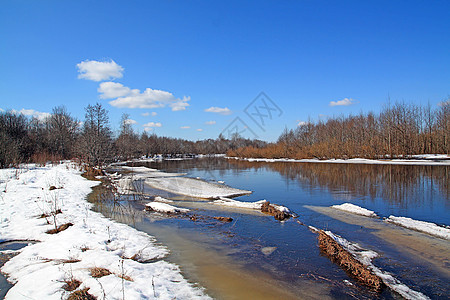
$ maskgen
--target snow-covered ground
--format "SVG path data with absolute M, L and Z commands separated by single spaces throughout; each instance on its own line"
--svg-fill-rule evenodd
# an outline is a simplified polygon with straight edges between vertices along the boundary
M 234 188 L 221 184 L 212 183 L 197 179 L 182 177 L 168 177 L 166 178 L 149 178 L 145 180 L 145 183 L 154 188 L 182 195 L 207 199 L 217 199 L 221 197 L 231 197 L 249 194 L 251 194 L 251 191 L 243 190 Z
M 261 210 L 262 205 L 268 201 L 264 199 L 259 201 L 253 202 L 248 202 L 240 201 L 224 197 L 220 197 L 219 200 L 216 200 L 212 202 L 213 204 L 225 206 L 239 208 L 250 209 Z M 290 212 L 288 208 L 280 205 L 274 204 L 269 204 L 271 205 L 280 211 L 288 213 Z
M 147 209 L 158 212 L 167 213 L 184 213 L 189 212 L 189 209 L 182 208 L 176 207 L 167 203 L 159 202 L 154 201 L 156 202 L 151 202 L 146 204 Z
M 324 232 L 333 239 L 345 249 L 349 252 L 359 261 L 364 265 L 376 275 L 381 278 L 385 285 L 389 286 L 393 290 L 399 294 L 404 298 L 413 300 L 420 299 L 429 299 L 428 297 L 420 292 L 413 290 L 401 282 L 390 274 L 377 268 L 372 262 L 373 259 L 379 255 L 376 252 L 362 248 L 359 244 L 351 242 L 340 236 L 329 231 Z
M 443 227 L 437 225 L 433 223 L 416 220 L 406 217 L 397 217 L 392 215 L 385 219 L 385 221 L 391 223 L 410 229 L 418 231 L 424 233 L 428 234 L 448 240 L 450 240 L 450 229 Z
M 360 215 L 370 217 L 377 217 L 376 213 L 375 212 L 358 206 L 350 203 L 345 203 L 340 205 L 336 205 L 330 206 L 333 208 L 344 211 Z
M 7 292 L 6 299 L 65 299 L 70 294 L 61 288 L 69 279 L 76 279 L 82 282 L 80 289 L 89 287 L 89 293 L 101 299 L 145 299 L 178 299 L 209 298 L 202 289 L 187 281 L 181 274 L 177 266 L 164 260 L 168 253 L 168 249 L 156 243 L 155 238 L 128 226 L 110 220 L 98 213 L 91 210 L 91 204 L 86 201 L 86 197 L 98 182 L 89 181 L 81 177 L 75 165 L 66 163 L 51 167 L 41 167 L 29 166 L 21 170 L 0 170 L 0 240 L 34 240 L 38 242 L 21 249 L 18 254 L 5 264 L 1 269 L 15 285 Z M 54 218 L 58 225 L 70 222 L 74 225 L 56 234 L 47 234 L 46 231 L 54 228 Z M 112 274 L 99 278 L 92 278 L 90 270 L 95 267 L 108 269 Z M 50 214 L 57 209 L 61 209 L 62 213 L 45 218 L 39 218 L 43 214 Z
M 226 158 L 233 159 L 245 160 L 251 162 L 293 162 L 316 163 L 341 163 L 346 164 L 350 163 L 359 164 L 379 164 L 402 165 L 450 165 L 450 156 L 444 154 L 440 155 L 436 154 L 429 154 L 427 155 L 418 155 L 414 156 L 410 159 L 396 159 L 376 160 L 359 158 L 349 159 L 329 159 L 325 160 L 313 159 L 300 159 L 298 160 L 294 159 L 282 158 L 278 159 L 258 158 L 250 158 L 228 157 Z

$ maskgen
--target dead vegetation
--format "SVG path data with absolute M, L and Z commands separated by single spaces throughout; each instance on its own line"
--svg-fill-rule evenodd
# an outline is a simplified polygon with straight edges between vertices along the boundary
M 98 267 L 94 267 L 89 269 L 91 276 L 95 278 L 100 278 L 112 274 L 112 272 L 105 268 Z
M 212 218 L 222 222 L 232 222 L 233 220 L 233 218 L 229 217 L 214 217 Z
M 65 230 L 71 226 L 73 226 L 73 224 L 69 222 L 70 223 L 66 223 L 61 225 L 54 229 L 49 230 L 45 233 L 50 234 L 55 234 L 61 232 Z
M 104 176 L 105 174 L 103 170 L 99 168 L 93 167 L 86 165 L 85 164 L 84 170 L 85 172 L 81 175 L 87 179 L 92 180 L 100 180 L 95 177 L 99 176 Z
M 81 284 L 81 282 L 80 281 L 75 279 L 70 279 L 72 280 L 68 280 L 64 281 L 65 283 L 62 287 L 64 290 L 69 291 L 73 291 L 77 289 Z
M 44 213 L 39 216 L 39 218 L 48 218 L 55 215 L 63 213 L 62 212 L 62 210 L 60 209 L 58 209 L 52 212 L 47 214 L 48 213 Z
M 272 216 L 277 220 L 282 221 L 287 219 L 291 216 L 289 214 L 276 208 L 276 207 L 270 204 L 270 202 L 266 201 L 268 202 L 263 203 L 261 207 L 261 212 L 268 214 Z
M 72 293 L 71 293 L 67 299 L 68 300 L 94 300 L 98 299 L 94 296 L 88 293 L 89 288 L 84 288 L 86 289 L 79 290 Z
M 325 255 L 329 257 L 332 262 L 336 263 L 344 269 L 348 273 L 362 283 L 376 291 L 380 291 L 384 288 L 384 284 L 381 279 L 365 267 L 362 263 L 357 260 L 346 250 L 333 239 L 322 230 L 318 234 L 319 245 L 320 249 Z

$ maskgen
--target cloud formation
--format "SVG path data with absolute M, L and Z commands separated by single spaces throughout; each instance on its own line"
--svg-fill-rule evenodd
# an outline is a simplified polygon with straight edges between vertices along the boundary
M 146 116 L 151 116 L 149 115 L 154 116 L 158 115 L 157 114 L 156 112 L 150 112 L 152 113 L 148 112 L 143 113 L 141 115 L 145 117 Z
M 195 130 L 199 131 L 197 132 L 202 132 L 204 130 L 200 128 Z
M 123 77 L 122 73 L 125 69 L 112 60 L 103 62 L 99 61 L 91 60 L 86 60 L 77 64 L 78 72 L 79 72 L 78 79 L 85 79 L 95 81 L 101 81 L 119 78 Z
M 181 126 L 180 129 L 190 129 L 190 126 Z
M 154 123 L 156 122 L 150 122 L 145 124 L 144 123 L 143 127 L 162 127 L 162 124 L 159 122 Z
M 42 121 L 51 116 L 51 114 L 46 112 L 41 112 L 31 109 L 22 109 L 19 111 L 12 109 L 11 112 L 14 113 L 18 114 L 22 114 L 26 116 L 31 116 L 36 118 Z
M 204 123 L 207 125 L 212 125 L 216 124 L 216 121 L 208 121 Z
M 181 99 L 175 97 L 172 93 L 165 91 L 148 88 L 142 92 L 138 89 L 131 89 L 119 83 L 111 82 L 102 82 L 99 86 L 98 90 L 101 99 L 116 99 L 109 102 L 112 106 L 120 108 L 159 108 L 167 106 L 171 107 L 173 111 L 178 111 L 185 110 L 189 105 L 190 97 L 185 96 Z M 156 113 L 152 113 L 152 117 L 156 115 Z
M 137 124 L 138 122 L 132 119 L 128 119 L 124 121 L 126 122 L 124 123 L 132 125 L 133 124 Z
M 297 125 L 298 126 L 304 126 L 308 124 L 308 122 L 304 121 L 299 121 Z
M 329 105 L 332 106 L 347 106 L 351 105 L 355 103 L 355 100 L 350 98 L 344 98 L 344 99 L 337 101 L 330 101 Z
M 224 115 L 228 115 L 232 114 L 232 111 L 226 107 L 225 108 L 215 107 L 211 107 L 204 110 L 205 112 L 209 112 L 216 113 Z

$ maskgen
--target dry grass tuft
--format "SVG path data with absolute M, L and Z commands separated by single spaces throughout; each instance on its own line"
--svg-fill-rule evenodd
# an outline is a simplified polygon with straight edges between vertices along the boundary
M 65 283 L 62 288 L 67 291 L 73 291 L 77 289 L 81 284 L 81 282 L 80 281 L 75 279 L 70 279 L 72 280 L 68 280 L 64 281 Z
M 289 218 L 291 216 L 285 212 L 279 210 L 272 205 L 270 205 L 270 202 L 266 201 L 268 202 L 263 203 L 261 207 L 261 212 L 274 216 L 275 219 L 281 221 L 282 221 Z
M 71 293 L 67 299 L 68 300 L 94 300 L 98 299 L 94 296 L 88 293 L 89 288 L 84 288 L 86 289 L 79 290 L 72 293 Z
M 129 281 L 133 282 L 134 281 L 130 276 L 123 274 L 116 274 L 118 277 L 123 279 Z
M 71 223 L 66 223 L 61 225 L 56 229 L 52 229 L 47 231 L 46 233 L 49 234 L 55 234 L 65 230 L 71 226 L 73 226 L 73 224 Z
M 348 273 L 362 283 L 367 286 L 377 291 L 383 290 L 384 284 L 381 279 L 365 267 L 362 263 L 357 260 L 347 251 L 333 239 L 329 236 L 322 230 L 320 230 L 318 238 L 319 242 L 319 246 L 322 252 L 326 254 L 332 261 L 336 263 L 340 266 Z
M 98 267 L 94 267 L 89 269 L 92 277 L 97 278 L 103 277 L 108 275 L 113 274 L 107 269 Z

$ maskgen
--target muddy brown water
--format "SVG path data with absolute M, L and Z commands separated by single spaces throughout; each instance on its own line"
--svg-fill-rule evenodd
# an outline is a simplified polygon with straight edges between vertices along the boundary
M 131 197 L 130 201 L 108 201 L 108 197 L 99 197 L 99 191 L 95 192 L 90 196 L 97 210 L 118 221 L 129 224 L 154 236 L 172 251 L 167 260 L 177 263 L 188 280 L 205 288 L 208 294 L 219 299 L 391 299 L 400 297 L 388 289 L 378 293 L 368 290 L 321 253 L 317 244 L 317 235 L 295 221 L 323 229 L 327 229 L 380 254 L 373 262 L 377 267 L 391 274 L 409 287 L 434 299 L 448 298 L 450 294 L 449 281 L 449 241 L 425 235 L 374 219 L 352 215 L 328 207 L 332 205 L 349 202 L 374 211 L 383 218 L 392 215 L 410 217 L 419 220 L 450 225 L 449 214 L 450 210 L 448 166 L 398 166 L 295 163 L 254 163 L 223 159 L 211 159 L 205 158 L 182 161 L 166 161 L 141 165 L 169 172 L 184 172 L 190 177 L 214 181 L 223 181 L 233 187 L 254 191 L 253 195 L 236 198 L 242 201 L 255 201 L 263 199 L 288 207 L 298 215 L 298 219 L 281 222 L 255 211 L 229 208 L 213 205 L 208 201 L 173 194 L 145 187 L 145 193 L 150 196 L 159 195 L 174 200 L 174 205 L 191 209 L 196 215 L 233 217 L 233 222 L 227 223 L 208 221 L 191 222 L 188 218 L 175 218 L 142 211 L 147 200 Z

